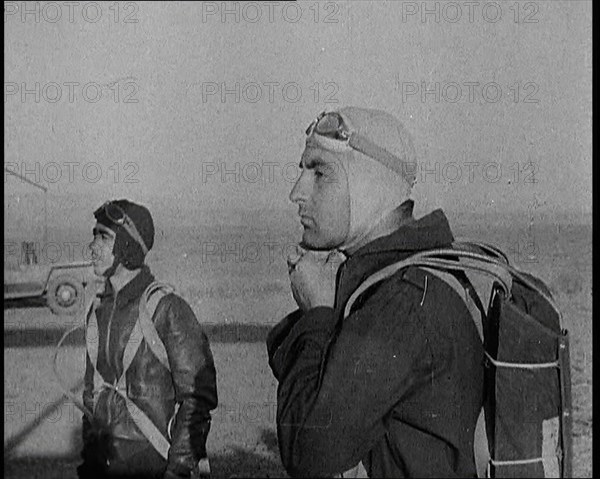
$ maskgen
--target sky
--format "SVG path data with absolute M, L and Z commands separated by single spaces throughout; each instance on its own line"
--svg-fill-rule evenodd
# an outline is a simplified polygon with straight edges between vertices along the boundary
M 55 224 L 89 222 L 91 211 L 106 199 L 127 197 L 162 212 L 165 220 L 193 222 L 229 218 L 244 222 L 243 211 L 261 209 L 293 214 L 295 209 L 287 198 L 297 175 L 305 128 L 319 112 L 349 105 L 383 109 L 397 116 L 413 136 L 419 163 L 414 197 L 418 214 L 436 208 L 493 219 L 500 214 L 579 215 L 591 212 L 591 1 L 485 2 L 422 2 L 304 1 L 297 4 L 257 2 L 109 2 L 5 2 L 5 48 L 4 137 L 5 167 L 48 187 L 50 218 Z M 5 206 L 32 189 L 16 177 L 5 174 Z

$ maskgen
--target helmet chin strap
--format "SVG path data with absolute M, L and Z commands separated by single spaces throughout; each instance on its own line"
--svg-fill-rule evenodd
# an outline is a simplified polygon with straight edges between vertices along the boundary
M 362 225 L 360 231 L 353 231 L 354 235 L 352 237 L 352 232 L 349 233 L 343 244 L 337 248 L 346 255 L 351 254 L 369 241 L 367 238 L 372 235 L 386 218 L 396 209 L 391 207 L 384 210 L 380 213 L 372 217 L 371 221 Z
M 344 241 L 338 248 L 350 254 L 367 242 L 380 227 L 383 221 L 404 201 L 406 193 L 405 182 L 403 178 L 377 161 L 359 152 L 354 151 L 351 155 L 341 158 L 340 162 L 346 174 L 348 189 L 350 212 L 350 220 L 348 233 Z
M 108 279 L 113 276 L 116 271 L 117 268 L 120 263 L 120 261 L 115 257 L 114 261 L 113 259 L 113 263 L 103 274 L 103 276 L 107 279 Z
M 123 249 L 126 248 L 119 239 L 123 232 L 122 230 L 116 229 L 115 231 L 116 235 L 115 242 L 112 253 L 114 258 L 112 264 L 103 274 L 104 277 L 108 279 L 114 275 L 119 265 L 120 264 L 129 269 L 126 265 L 126 257 Z
M 113 246 L 113 262 L 111 266 L 103 273 L 103 276 L 107 279 L 108 279 L 114 275 L 119 264 L 121 264 L 121 255 L 117 252 L 115 250 L 115 246 Z

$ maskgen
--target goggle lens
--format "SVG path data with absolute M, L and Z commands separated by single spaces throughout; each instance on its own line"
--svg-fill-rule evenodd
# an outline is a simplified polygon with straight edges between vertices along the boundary
M 381 162 L 393 170 L 397 170 L 398 163 L 407 161 L 391 153 L 384 148 L 371 141 L 356 131 L 351 131 L 341 115 L 336 112 L 322 112 L 307 128 L 306 133 L 309 137 L 314 133 L 328 138 L 343 141 L 351 148 L 362 153 L 367 156 Z M 402 176 L 409 182 L 411 186 L 415 183 L 415 179 L 414 175 L 409 175 L 403 171 Z
M 328 134 L 337 133 L 340 128 L 342 124 L 342 119 L 337 115 L 329 114 L 322 117 L 320 121 L 317 124 L 315 129 L 318 134 L 326 135 Z
M 96 212 L 97 213 L 103 210 L 110 221 L 125 228 L 125 229 L 142 248 L 145 254 L 149 251 L 144 241 L 132 220 L 127 215 L 119 206 L 109 201 L 99 208 Z
M 110 220 L 117 224 L 123 224 L 125 217 L 123 210 L 118 206 L 113 203 L 109 203 L 105 205 L 104 209 L 107 216 Z
M 348 131 L 346 130 L 344 122 L 341 116 L 335 112 L 330 112 L 326 113 L 324 112 L 310 125 L 306 131 L 306 135 L 310 135 L 314 132 L 320 135 L 340 140 L 346 140 L 348 137 Z

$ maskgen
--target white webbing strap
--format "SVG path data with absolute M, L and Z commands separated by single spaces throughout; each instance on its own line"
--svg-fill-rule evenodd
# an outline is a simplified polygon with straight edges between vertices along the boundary
M 515 460 L 502 460 L 504 461 L 490 459 L 490 463 L 495 466 L 507 466 L 524 465 L 535 464 L 533 463 L 543 462 L 545 458 L 543 456 L 538 458 L 525 459 Z M 553 458 L 555 456 L 550 456 Z
M 175 290 L 171 286 L 157 282 L 153 282 L 146 289 L 140 301 L 139 312 L 139 325 L 145 340 L 149 347 L 162 365 L 170 371 L 167 352 L 163 342 L 158 335 L 156 328 L 152 320 L 157 307 L 161 299 Z
M 98 392 L 105 388 L 113 389 L 123 398 L 130 415 L 134 422 L 161 456 L 167 459 L 170 443 L 158 429 L 152 421 L 127 395 L 126 374 L 141 344 L 143 338 L 159 361 L 170 370 L 166 350 L 156 331 L 152 318 L 160 299 L 174 290 L 159 283 L 155 282 L 147 288 L 140 302 L 140 309 L 138 318 L 131 332 L 123 354 L 123 372 L 115 385 L 106 382 L 97 369 L 98 349 L 98 325 L 94 307 L 91 313 L 90 320 L 86 329 L 86 346 L 94 371 L 94 409 L 97 402 Z M 91 336 L 95 330 L 95 339 Z M 151 296 L 150 302 L 147 297 Z M 163 294 L 154 294 L 159 292 Z
M 97 368 L 99 340 L 99 332 L 96 314 L 96 308 L 94 307 L 91 312 L 85 334 L 87 354 L 89 358 L 94 371 L 93 378 L 93 408 L 92 413 L 95 413 L 98 398 L 98 394 L 106 383 Z
M 500 361 L 495 359 L 484 350 L 487 360 L 496 367 L 506 368 L 523 369 L 538 369 L 555 368 L 559 368 L 560 366 L 559 360 L 554 361 L 550 362 L 538 363 L 520 363 Z
M 129 413 L 134 422 L 147 439 L 166 461 L 168 458 L 168 452 L 170 447 L 170 443 L 155 425 L 151 419 L 127 396 L 125 381 L 124 379 L 118 383 L 116 387 L 109 385 L 106 386 L 115 390 L 124 400 Z M 123 373 L 122 378 L 126 375 Z
M 361 460 L 356 466 L 344 472 L 332 477 L 337 478 L 357 478 L 355 479 L 363 478 L 367 478 L 369 477 L 363 464 Z

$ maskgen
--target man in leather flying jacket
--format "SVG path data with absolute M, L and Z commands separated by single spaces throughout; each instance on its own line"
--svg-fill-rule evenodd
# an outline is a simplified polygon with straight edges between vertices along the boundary
M 84 405 L 91 414 L 83 417 L 83 463 L 76 469 L 80 478 L 142 477 L 168 479 L 201 477 L 203 464 L 207 464 L 206 442 L 210 427 L 211 411 L 217 407 L 216 373 L 208 340 L 189 305 L 178 295 L 168 292 L 159 299 L 151 319 L 159 342 L 164 345 L 165 357 L 161 362 L 146 337 L 134 336 L 140 313 L 140 302 L 147 288 L 155 279 L 144 260 L 154 241 L 153 219 L 145 207 L 126 200 L 106 202 L 94 212 L 96 221 L 90 246 L 95 275 L 104 277 L 104 290 L 96 299 L 96 306 L 87 313 L 85 385 L 83 395 Z M 154 434 L 148 434 L 149 427 L 140 427 L 142 416 L 154 426 Z M 157 438 L 166 446 L 161 454 L 156 446 Z M 95 334 L 90 333 L 91 321 L 98 328 Z M 131 361 L 127 368 L 124 361 Z

